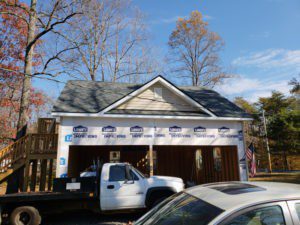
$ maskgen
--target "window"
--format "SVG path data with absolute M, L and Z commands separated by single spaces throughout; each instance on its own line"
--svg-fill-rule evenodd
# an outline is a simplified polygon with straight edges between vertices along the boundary
M 160 100 L 162 100 L 162 88 L 154 88 L 154 98 Z
M 125 166 L 115 165 L 116 166 L 111 166 L 110 168 L 109 177 L 109 181 L 125 181 L 126 179 L 126 173 Z
M 228 225 L 283 225 L 285 224 L 284 219 L 284 217 L 280 206 L 269 206 L 271 207 L 266 207 L 250 211 L 238 216 L 232 220 L 225 224 Z
M 224 211 L 223 210 L 209 203 L 188 194 L 184 193 L 179 194 L 171 197 L 162 203 L 158 205 L 146 214 L 135 223 L 137 225 L 206 225 L 220 214 Z
M 111 182 L 118 181 L 123 181 L 127 180 L 126 177 L 126 171 L 125 166 L 117 165 L 110 167 L 109 177 L 109 181 L 113 181 Z M 132 179 L 136 181 L 140 179 L 138 177 L 131 169 L 130 171 L 130 175 L 129 180 L 133 180 Z
M 196 165 L 196 169 L 198 170 L 202 170 L 203 166 L 203 162 L 202 151 L 201 149 L 197 149 L 195 155 Z
M 222 160 L 221 149 L 220 147 L 217 147 L 213 148 L 213 153 L 214 163 L 214 167 L 215 171 L 216 171 L 220 172 L 222 168 Z
M 297 213 L 299 219 L 300 221 L 300 203 L 296 203 L 298 204 L 295 204 L 296 213 Z
M 138 176 L 132 171 L 134 170 L 130 170 L 131 177 L 132 177 L 134 181 L 135 181 L 139 180 Z

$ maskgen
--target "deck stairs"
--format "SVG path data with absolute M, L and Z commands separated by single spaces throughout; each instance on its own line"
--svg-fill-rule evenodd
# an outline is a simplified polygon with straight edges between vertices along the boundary
M 17 180 L 18 191 L 28 191 L 29 186 L 30 184 L 30 191 L 36 191 L 37 181 L 39 181 L 39 189 L 43 191 L 46 189 L 46 184 L 48 184 L 47 189 L 51 188 L 51 183 L 54 167 L 53 163 L 56 158 L 57 150 L 57 142 L 58 136 L 56 130 L 56 124 L 55 119 L 49 118 L 40 118 L 38 124 L 37 133 L 31 133 L 27 134 L 15 142 L 7 146 L 0 150 L 0 185 L 5 182 Z

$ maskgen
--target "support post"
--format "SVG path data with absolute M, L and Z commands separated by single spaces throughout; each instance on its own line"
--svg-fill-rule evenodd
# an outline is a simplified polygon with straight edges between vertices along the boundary
M 37 169 L 37 160 L 33 160 L 32 163 L 31 179 L 30 187 L 30 191 L 33 192 L 34 192 L 36 187 Z
M 243 152 L 245 159 L 245 165 L 246 169 L 247 181 L 249 181 L 249 174 L 248 159 L 246 155 L 247 147 L 249 146 L 246 146 L 245 133 L 246 135 L 245 124 L 246 126 L 245 122 L 242 122 L 243 139 L 243 148 L 244 152 Z
M 154 175 L 153 166 L 153 145 L 150 145 L 149 148 L 149 175 L 152 176 Z
M 24 169 L 24 173 L 23 177 L 24 175 L 23 184 L 23 192 L 27 192 L 28 185 L 29 181 L 29 177 L 30 167 L 30 162 L 28 158 L 27 157 Z
M 266 145 L 267 149 L 268 160 L 269 172 L 272 173 L 272 168 L 271 157 L 270 152 L 268 139 L 267 132 L 266 120 L 265 116 L 265 112 L 266 111 L 262 110 L 263 120 L 263 122 L 265 134 L 264 136 L 265 136 Z

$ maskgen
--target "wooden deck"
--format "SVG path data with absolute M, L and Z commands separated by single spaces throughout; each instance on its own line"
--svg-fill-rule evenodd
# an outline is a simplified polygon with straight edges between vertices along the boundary
M 58 135 L 55 132 L 55 123 L 53 119 L 40 119 L 39 122 L 38 133 L 26 135 L 14 143 L 0 150 L 0 185 L 6 181 L 9 183 L 13 182 L 18 183 L 10 186 L 19 186 L 18 191 L 35 191 L 38 184 L 40 191 L 50 190 L 52 186 L 52 180 L 57 152 Z M 16 175 L 17 171 L 19 175 Z

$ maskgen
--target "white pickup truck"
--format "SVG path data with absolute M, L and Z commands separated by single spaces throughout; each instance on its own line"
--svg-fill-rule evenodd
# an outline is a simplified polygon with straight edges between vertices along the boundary
M 181 178 L 162 176 L 152 176 L 148 178 L 135 168 L 126 163 L 105 163 L 104 165 L 96 169 L 95 176 L 72 178 L 58 178 L 54 179 L 53 188 L 53 192 L 26 192 L 11 194 L 0 196 L 0 210 L 3 220 L 9 220 L 12 225 L 26 224 L 35 225 L 41 223 L 41 215 L 52 213 L 82 209 L 91 210 L 95 212 L 108 212 L 124 210 L 133 210 L 151 208 L 167 197 L 184 190 L 184 184 Z

